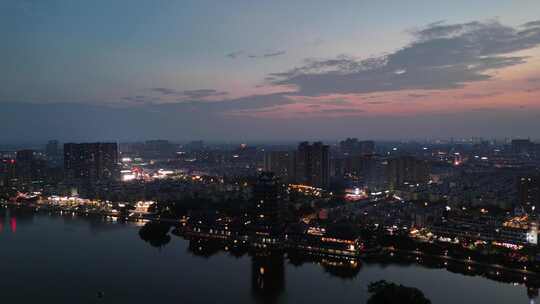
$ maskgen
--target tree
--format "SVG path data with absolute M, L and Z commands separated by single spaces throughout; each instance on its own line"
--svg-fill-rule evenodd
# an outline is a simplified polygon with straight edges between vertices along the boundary
M 170 229 L 170 225 L 166 223 L 158 222 L 147 222 L 139 231 L 139 235 L 141 239 L 147 242 L 151 245 L 159 248 L 164 246 L 170 242 L 171 238 L 168 234 Z
M 425 297 L 423 293 L 418 289 L 401 285 L 399 285 L 382 280 L 380 281 L 370 283 L 368 287 L 368 292 L 372 294 L 370 298 L 368 299 L 367 304 L 431 304 L 431 301 Z

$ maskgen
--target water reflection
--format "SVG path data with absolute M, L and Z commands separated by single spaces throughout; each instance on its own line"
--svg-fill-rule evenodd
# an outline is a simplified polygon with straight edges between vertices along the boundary
M 312 263 L 317 264 L 321 266 L 325 272 L 335 277 L 343 279 L 353 279 L 359 274 L 361 267 L 361 262 L 355 259 L 334 258 L 322 256 L 307 255 L 303 252 L 297 251 L 288 251 L 287 254 L 288 262 L 295 267 L 299 267 L 306 263 Z
M 279 298 L 285 289 L 285 263 L 300 268 L 305 262 L 318 265 L 327 273 L 334 277 L 346 280 L 351 280 L 358 276 L 361 270 L 361 263 L 358 259 L 321 255 L 314 255 L 294 250 L 267 250 L 255 249 L 244 242 L 236 240 L 193 237 L 188 237 L 174 229 L 172 233 L 189 241 L 187 251 L 191 255 L 208 259 L 221 253 L 237 258 L 247 255 L 251 260 L 251 283 L 253 296 L 256 301 L 262 303 L 274 303 L 279 302 Z M 390 256 L 380 256 L 368 259 L 362 259 L 368 264 L 375 264 L 382 268 L 399 266 L 408 267 L 412 265 L 419 265 L 426 268 L 439 269 L 444 269 L 450 272 L 466 276 L 479 276 L 496 281 L 517 285 L 524 285 L 527 289 L 527 294 L 530 300 L 538 298 L 538 288 L 540 284 L 540 278 L 533 274 L 524 275 L 521 271 L 513 271 L 478 265 L 455 262 L 449 262 L 440 258 L 403 253 L 397 253 Z M 140 237 L 154 247 L 161 247 L 170 242 L 169 230 L 171 226 L 148 223 L 140 231 Z
M 198 239 L 194 239 L 189 241 L 189 245 L 187 249 L 189 253 L 195 256 L 206 258 L 209 258 L 225 250 L 227 246 L 219 242 L 214 240 Z M 246 252 L 242 252 L 240 256 L 244 254 Z
M 197 257 L 209 258 L 220 253 L 226 253 L 233 257 L 249 256 L 251 260 L 251 290 L 253 298 L 257 303 L 277 303 L 285 288 L 285 257 L 283 253 L 276 251 L 261 251 L 253 250 L 242 244 L 229 244 L 217 240 L 199 239 L 192 239 L 189 241 L 188 252 Z
M 458 283 L 466 280 L 463 276 L 479 276 L 500 282 L 508 282 L 504 290 L 502 284 L 485 285 L 479 280 L 471 281 L 471 290 L 478 287 L 474 293 L 477 297 L 486 293 L 498 294 L 499 290 L 509 291 L 516 282 L 520 285 L 518 293 L 523 304 L 526 294 L 533 304 L 539 293 L 533 277 L 528 277 L 526 282 L 521 281 L 523 274 L 505 274 L 492 268 L 482 268 L 476 265 L 465 265 L 424 256 L 419 259 L 414 254 L 399 256 L 397 254 L 376 259 L 362 259 L 362 263 L 355 260 L 313 255 L 287 250 L 280 252 L 255 250 L 245 243 L 223 240 L 193 239 L 177 239 L 171 225 L 161 225 L 149 224 L 140 229 L 133 230 L 133 224 L 114 224 L 103 218 L 78 216 L 38 215 L 34 213 L 0 208 L 0 233 L 5 234 L 13 234 L 15 238 L 3 238 L 17 246 L 11 246 L 11 251 L 4 250 L 4 259 L 19 257 L 23 244 L 21 240 L 33 240 L 38 237 L 42 239 L 41 229 L 61 229 L 52 233 L 46 233 L 53 243 L 68 227 L 72 227 L 75 232 L 68 240 L 78 242 L 90 232 L 113 230 L 115 245 L 117 240 L 119 245 L 115 251 L 126 252 L 133 263 L 142 263 L 137 267 L 117 267 L 134 275 L 142 273 L 147 274 L 157 269 L 164 274 L 166 283 L 175 280 L 174 268 L 167 263 L 173 260 L 183 267 L 200 270 L 191 283 L 186 283 L 184 294 L 196 290 L 208 271 L 205 267 L 216 267 L 216 262 L 224 264 L 224 269 L 236 271 L 223 277 L 234 277 L 236 282 L 226 286 L 237 288 L 225 294 L 235 296 L 246 296 L 249 300 L 240 303 L 285 303 L 297 300 L 310 290 L 311 285 L 328 284 L 329 296 L 336 296 L 336 290 L 341 290 L 342 286 L 357 286 L 348 296 L 344 295 L 343 302 L 352 302 L 353 297 L 362 297 L 361 291 L 372 279 L 380 276 L 398 282 L 403 269 L 407 268 L 414 273 L 419 266 L 425 268 L 440 269 L 461 275 L 450 277 Z M 102 240 L 111 241 L 111 237 L 91 238 L 85 250 L 97 248 L 95 254 L 90 254 L 86 257 L 98 256 L 104 246 Z M 63 282 L 71 282 L 73 278 L 92 276 L 91 270 L 87 268 L 80 272 L 80 276 L 70 276 L 70 272 L 61 272 L 55 267 L 48 271 L 56 276 L 60 273 L 64 274 Z M 129 255 L 139 249 L 141 244 L 146 244 L 147 248 L 167 248 L 159 255 L 168 258 L 162 261 L 144 262 L 156 255 L 156 250 L 144 250 L 135 255 Z M 96 288 L 92 287 L 90 292 L 93 296 L 107 280 L 102 277 L 102 271 L 110 268 L 98 268 L 100 272 L 90 282 L 100 282 Z M 31 273 L 35 275 L 46 274 L 45 270 L 37 273 L 33 268 L 23 269 L 18 265 L 11 270 L 13 275 Z M 44 255 L 48 257 L 44 265 L 70 261 L 61 255 Z M 332 279 L 326 281 L 313 275 L 314 265 Z M 163 282 L 156 285 L 150 282 L 149 290 L 159 290 L 166 285 L 169 291 L 175 289 Z M 107 267 L 115 268 L 119 261 L 125 259 L 118 256 L 109 259 Z M 125 279 L 130 285 L 137 284 L 124 275 L 118 275 L 110 285 L 116 285 L 119 278 Z M 425 273 L 419 272 L 419 276 L 432 276 L 437 279 L 436 272 Z M 24 224 L 34 222 L 38 229 L 29 229 Z M 133 242 L 133 237 L 142 240 L 134 247 L 129 247 Z M 327 302 L 325 297 L 310 299 L 315 302 Z M 55 242 L 57 248 L 64 248 L 64 240 Z M 421 286 L 420 279 L 416 282 L 413 277 L 411 285 Z M 106 300 L 113 296 L 113 292 L 108 290 Z M 78 294 L 87 290 L 74 288 Z M 176 297 L 176 289 L 168 299 Z M 25 250 L 30 258 L 32 250 Z M 114 232 L 123 228 L 125 232 L 119 233 Z M 71 254 L 76 256 L 78 251 L 74 249 Z M 198 259 L 188 258 L 185 253 Z M 190 268 L 187 264 L 201 268 Z M 42 294 L 47 294 L 49 290 L 43 290 Z M 217 292 L 224 292 L 216 287 Z M 132 290 L 124 286 L 124 290 Z M 11 223 L 15 223 L 14 230 Z M 53 256 L 58 257 L 55 262 Z M 213 280 L 210 285 L 216 284 Z
M 333 276 L 345 279 L 351 279 L 357 276 L 361 269 L 360 264 L 357 260 L 309 255 L 303 252 L 254 249 L 242 242 L 230 242 L 222 240 L 199 238 L 190 238 L 187 250 L 191 255 L 207 259 L 217 255 L 225 253 L 229 256 L 237 258 L 244 256 L 248 256 L 251 261 L 251 288 L 253 299 L 258 303 L 278 303 L 285 290 L 286 282 L 286 263 L 298 267 L 306 263 L 313 263 L 321 266 L 323 270 Z
M 530 300 L 532 301 L 529 303 L 536 303 L 535 299 L 537 299 L 539 295 L 539 288 L 533 287 L 528 287 L 527 290 L 527 294 Z
M 285 291 L 285 264 L 283 255 L 279 253 L 265 252 L 255 252 L 251 258 L 251 288 L 254 299 L 259 303 L 277 303 L 280 296 Z
M 17 233 L 18 224 L 31 223 L 34 218 L 34 211 L 20 208 L 15 208 L 11 209 L 5 208 L 0 207 L 0 233 Z
M 10 224 L 11 232 L 14 233 L 16 232 L 17 228 L 17 221 L 15 217 L 14 217 L 10 219 Z
M 527 287 L 527 294 L 532 303 L 535 303 L 535 299 L 538 298 L 538 290 L 540 287 L 540 278 L 537 274 L 517 269 L 509 269 L 502 267 L 495 267 L 481 264 L 467 263 L 443 259 L 431 256 L 421 256 L 407 252 L 395 253 L 388 256 L 380 256 L 362 260 L 367 265 L 375 264 L 383 268 L 388 267 L 394 267 L 397 265 L 404 267 L 409 267 L 413 265 L 419 265 L 425 268 L 434 269 L 444 269 L 449 272 L 465 276 L 473 277 L 477 276 L 492 280 L 517 286 L 520 285 Z

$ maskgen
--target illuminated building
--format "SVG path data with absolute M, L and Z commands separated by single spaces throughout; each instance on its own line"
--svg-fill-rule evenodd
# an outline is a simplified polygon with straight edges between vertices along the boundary
M 320 142 L 316 142 L 312 144 L 305 142 L 299 144 L 295 159 L 295 169 L 296 183 L 326 189 L 328 188 L 329 184 L 330 163 L 329 158 L 329 146 L 324 145 Z
M 450 239 L 456 239 L 460 241 L 464 241 L 477 240 L 489 242 L 497 246 L 501 246 L 513 249 L 518 249 L 526 245 L 537 245 L 538 241 L 538 224 L 534 221 L 529 220 L 527 216 L 513 218 L 501 223 L 490 217 L 481 217 L 475 218 L 469 217 L 451 218 L 441 223 L 436 224 L 430 227 L 430 230 L 436 237 Z
M 116 180 L 118 177 L 118 148 L 116 143 L 66 143 L 64 146 L 64 163 L 65 177 L 74 181 L 94 182 L 110 180 Z
M 133 213 L 141 215 L 150 213 L 150 212 L 152 205 L 155 205 L 155 202 L 151 201 L 138 201 L 135 205 L 135 210 L 134 208 Z
M 5 158 L 0 160 L 0 186 L 6 186 L 10 185 L 12 180 L 16 177 L 15 167 L 15 163 L 16 163 L 15 159 Z
M 276 177 L 286 182 L 294 182 L 294 152 L 284 151 L 271 151 L 265 153 L 264 166 L 265 171 L 274 173 Z
M 328 229 L 322 227 L 310 226 L 304 231 L 303 229 L 296 227 L 288 231 L 286 237 L 288 245 L 292 248 L 305 252 L 318 255 L 323 255 L 331 257 L 338 257 L 353 258 L 358 256 L 364 248 L 364 245 L 359 237 L 350 231 L 341 230 L 336 228 Z
M 283 192 L 283 186 L 273 173 L 268 172 L 262 172 L 259 176 L 258 180 L 253 189 L 254 211 L 255 220 L 269 223 L 270 224 L 274 224 L 279 223 L 282 219 L 283 208 L 282 204 L 283 200 L 282 196 Z
M 249 229 L 250 245 L 255 248 L 264 250 L 271 249 L 281 249 L 283 245 L 282 238 L 282 234 L 284 226 L 283 216 L 284 211 L 284 207 L 282 195 L 284 194 L 284 186 L 274 174 L 269 172 L 264 172 L 259 175 L 257 182 L 253 188 L 253 202 L 250 220 Z
M 27 182 L 43 178 L 45 174 L 46 165 L 44 160 L 38 157 L 38 154 L 33 150 L 21 150 L 16 152 L 16 158 L 15 167 L 17 179 L 21 182 Z
M 301 184 L 326 189 L 329 185 L 330 168 L 329 147 L 320 142 L 316 142 L 312 144 L 308 142 L 303 142 L 299 144 L 297 151 L 272 151 L 265 153 L 265 171 L 272 172 L 283 181 L 290 183 Z
M 423 160 L 419 160 L 411 156 L 403 156 L 395 158 L 389 159 L 386 171 L 388 182 L 391 188 L 394 189 L 402 187 L 407 184 L 426 183 L 429 179 L 429 175 L 430 167 L 428 162 Z
M 21 150 L 16 152 L 16 172 L 17 178 L 22 179 L 31 179 L 31 171 L 32 163 L 34 160 L 34 153 L 36 153 L 32 150 Z
M 538 212 L 540 207 L 540 175 L 534 174 L 518 177 L 517 184 L 518 204 L 525 208 L 527 212 Z

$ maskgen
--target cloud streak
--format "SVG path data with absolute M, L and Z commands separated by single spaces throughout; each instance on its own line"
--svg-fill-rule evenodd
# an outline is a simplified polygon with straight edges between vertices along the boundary
M 155 87 L 157 88 L 152 88 L 148 89 L 152 92 L 157 93 L 164 95 L 176 95 L 180 94 L 179 92 L 173 89 L 166 88 L 160 87 Z
M 414 42 L 392 53 L 382 56 L 359 60 L 350 56 L 339 56 L 333 59 L 317 60 L 306 60 L 304 65 L 284 72 L 270 74 L 267 79 L 271 84 L 291 86 L 298 88 L 297 95 L 318 96 L 332 94 L 360 94 L 406 90 L 442 90 L 460 88 L 468 83 L 492 79 L 488 71 L 525 63 L 526 58 L 521 56 L 508 56 L 509 53 L 528 49 L 540 45 L 540 25 L 533 21 L 515 29 L 495 21 L 458 24 L 447 24 L 440 22 L 431 24 L 424 28 L 413 32 Z
M 497 96 L 503 94 L 502 92 L 490 92 L 486 93 L 469 93 L 458 96 L 459 97 L 467 99 L 482 98 L 492 97 Z
M 275 51 L 270 51 L 265 53 L 259 54 L 248 54 L 244 51 L 240 51 L 232 52 L 228 54 L 225 56 L 232 59 L 236 59 L 241 57 L 245 55 L 247 58 L 254 59 L 260 59 L 276 57 L 285 55 L 287 52 L 284 50 L 279 50 Z
M 318 112 L 321 112 L 319 113 L 334 114 L 353 114 L 364 113 L 365 111 L 365 110 L 354 108 L 335 108 L 333 109 L 324 109 Z
M 175 89 L 161 87 L 151 88 L 147 90 L 151 92 L 166 97 L 172 96 L 192 100 L 203 99 L 213 97 L 218 97 L 227 95 L 228 93 L 224 91 L 220 91 L 213 89 L 206 89 L 186 90 L 180 91 Z M 137 95 L 139 96 L 127 97 L 123 99 L 129 100 L 142 99 L 146 96 Z
M 286 54 L 286 51 L 282 51 L 284 50 L 280 51 L 279 51 L 267 53 L 263 54 L 262 57 L 266 58 L 270 57 L 274 57 L 284 55 Z
M 244 51 L 240 50 L 241 51 L 237 51 L 226 54 L 226 57 L 233 59 L 235 59 L 240 56 L 244 54 Z
M 521 64 L 527 59 L 522 56 L 508 55 L 513 52 L 527 49 L 540 45 L 540 25 L 537 21 L 529 22 L 519 27 L 510 27 L 495 21 L 448 24 L 441 21 L 410 32 L 414 39 L 411 43 L 392 53 L 365 59 L 360 59 L 345 55 L 323 60 L 307 59 L 302 66 L 280 73 L 269 74 L 267 81 L 272 85 L 297 88 L 292 92 L 255 95 L 232 99 L 226 98 L 227 92 L 211 89 L 179 90 L 162 87 L 150 88 L 152 101 L 147 103 L 155 103 L 155 94 L 165 102 L 187 111 L 206 111 L 213 114 L 250 113 L 260 112 L 264 109 L 280 107 L 301 103 L 343 107 L 356 113 L 361 113 L 352 109 L 356 102 L 341 98 L 336 99 L 335 95 L 362 95 L 358 100 L 382 97 L 387 93 L 405 91 L 407 99 L 426 99 L 442 90 L 461 88 L 470 83 L 492 79 L 490 71 Z M 241 50 L 226 55 L 231 58 L 245 57 L 265 58 L 285 55 L 286 51 L 272 51 L 255 56 Z M 457 98 L 470 99 L 492 97 L 503 94 L 499 92 L 477 93 L 471 92 L 466 94 L 456 95 Z M 150 97 L 140 96 L 125 98 L 135 103 L 143 104 Z M 342 109 L 335 110 L 325 108 L 315 112 L 328 114 L 347 113 Z M 374 106 L 390 103 L 387 101 L 362 102 Z M 172 101 L 180 101 L 182 105 L 178 105 Z
M 206 98 L 210 97 L 223 96 L 227 94 L 227 92 L 214 90 L 215 89 L 199 89 L 197 90 L 186 90 L 182 92 L 185 97 L 192 99 L 197 99 Z

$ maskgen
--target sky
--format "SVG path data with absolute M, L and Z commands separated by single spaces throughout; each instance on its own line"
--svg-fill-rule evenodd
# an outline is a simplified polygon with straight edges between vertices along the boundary
M 487 138 L 522 137 L 540 138 L 540 0 L 368 1 L 279 0 L 265 1 L 241 0 L 217 1 L 199 0 L 0 0 L 0 122 L 2 142 L 25 142 L 55 139 L 68 141 L 103 140 L 127 141 L 160 138 L 175 140 L 308 140 L 353 137 L 376 139 L 415 139 L 483 137 Z

